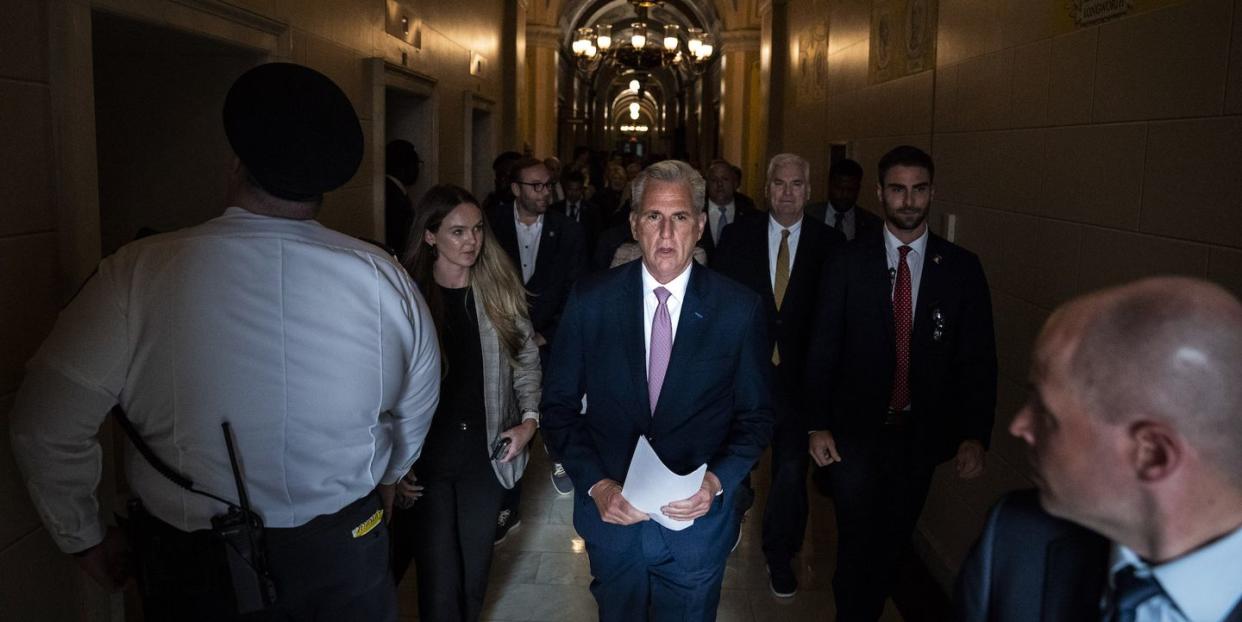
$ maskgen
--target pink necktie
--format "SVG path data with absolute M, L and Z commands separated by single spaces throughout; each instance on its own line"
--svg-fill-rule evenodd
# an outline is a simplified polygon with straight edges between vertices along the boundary
M 672 339 L 671 317 L 668 310 L 667 301 L 671 293 L 663 287 L 657 287 L 654 292 L 659 302 L 652 321 L 649 354 L 648 379 L 649 396 L 651 412 L 654 414 L 668 366 L 671 351 Z

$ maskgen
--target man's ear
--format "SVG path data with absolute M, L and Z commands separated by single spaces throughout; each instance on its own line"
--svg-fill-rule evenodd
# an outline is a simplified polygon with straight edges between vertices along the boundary
M 1141 482 L 1154 483 L 1167 478 L 1176 472 L 1184 458 L 1185 447 L 1183 439 L 1170 427 L 1162 423 L 1147 421 L 1138 421 L 1129 426 L 1129 434 L 1133 449 L 1131 457 L 1133 470 Z

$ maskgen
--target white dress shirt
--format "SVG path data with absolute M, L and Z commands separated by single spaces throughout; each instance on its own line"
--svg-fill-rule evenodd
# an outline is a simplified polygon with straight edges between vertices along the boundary
M 96 434 L 112 404 L 120 404 L 154 453 L 200 488 L 227 499 L 238 499 L 220 424 L 230 421 L 251 504 L 269 527 L 296 527 L 321 514 L 330 514 L 371 492 L 378 483 L 394 483 L 407 472 L 419 454 L 438 401 L 440 369 L 436 335 L 427 308 L 404 269 L 380 249 L 310 221 L 265 217 L 232 206 L 221 216 L 199 226 L 134 242 L 106 259 L 67 308 L 32 361 L 12 413 L 13 445 L 32 497 L 57 545 L 66 552 L 80 551 L 103 540 L 95 490 L 101 476 L 101 452 Z M 153 515 L 183 531 L 205 529 L 225 505 L 188 492 L 162 477 L 131 446 L 124 457 L 129 483 Z
M 649 272 L 644 263 L 641 267 L 644 308 L 644 329 L 645 365 L 649 373 L 650 353 L 650 344 L 652 323 L 660 301 L 653 291 L 659 287 L 663 287 L 671 293 L 666 302 L 670 316 L 672 335 L 671 347 L 676 338 L 681 306 L 684 301 L 689 278 L 693 263 L 666 284 L 661 284 Z
M 528 283 L 535 270 L 543 225 L 544 217 L 541 213 L 533 224 L 524 224 L 519 217 L 518 208 L 514 205 L 514 221 L 519 250 L 523 283 Z
M 911 272 L 911 305 L 912 319 L 916 309 L 927 242 L 929 233 L 926 228 L 924 233 L 918 238 L 908 244 L 911 248 L 907 255 L 906 262 Z M 898 263 L 900 256 L 899 248 L 905 244 L 893 236 L 886 223 L 883 227 L 888 269 L 890 270 L 890 300 L 895 289 Z
M 721 231 L 718 227 L 724 226 L 733 222 L 735 218 L 735 201 L 731 201 L 727 204 L 722 206 L 713 202 L 709 198 L 708 207 L 709 225 L 713 241 L 719 242 L 718 236 L 717 232 Z M 724 208 L 723 216 L 724 218 L 724 225 L 719 224 L 722 216 L 721 211 L 722 207 Z
M 783 227 L 769 214 L 768 225 L 769 273 L 771 286 L 775 292 L 775 283 L 776 267 L 781 238 L 781 231 L 787 228 L 790 232 L 788 240 L 789 254 L 789 271 L 792 275 L 801 229 L 802 219 L 798 220 L 795 224 L 789 227 Z
M 847 240 L 854 240 L 856 231 L 856 220 L 857 206 L 849 208 L 843 212 L 838 212 L 830 201 L 825 214 L 825 221 L 828 226 L 835 229 L 836 214 L 842 213 L 842 226 L 841 233 L 845 236 Z
M 1112 546 L 1109 581 L 1101 601 L 1102 612 L 1110 605 L 1114 573 L 1128 565 L 1134 565 L 1139 576 L 1154 576 L 1164 591 L 1137 606 L 1135 622 L 1202 622 L 1223 620 L 1242 599 L 1242 527 L 1210 544 L 1178 559 L 1152 567 L 1131 550 L 1114 542 Z

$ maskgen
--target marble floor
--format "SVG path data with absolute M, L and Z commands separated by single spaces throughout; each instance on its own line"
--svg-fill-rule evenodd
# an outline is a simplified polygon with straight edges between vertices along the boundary
M 523 479 L 522 520 L 518 529 L 496 548 L 483 619 L 499 621 L 544 621 L 589 622 L 597 619 L 596 604 L 588 589 L 591 577 L 584 545 L 572 526 L 572 495 L 559 496 L 550 483 L 550 465 L 542 450 L 536 450 Z M 835 553 L 835 536 L 831 502 L 812 490 L 808 537 L 799 556 L 795 560 L 800 589 L 794 597 L 780 600 L 770 593 L 761 543 L 761 518 L 767 495 L 767 462 L 766 455 L 753 477 L 758 497 L 743 524 L 741 542 L 728 561 L 718 613 L 719 622 L 830 621 L 835 616 L 830 583 Z M 412 567 L 399 589 L 402 621 L 417 620 L 416 570 Z M 903 620 L 890 599 L 881 621 L 896 622 Z

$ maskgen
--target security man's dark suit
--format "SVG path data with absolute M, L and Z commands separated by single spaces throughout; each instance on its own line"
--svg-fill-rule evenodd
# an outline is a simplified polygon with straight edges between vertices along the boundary
M 763 301 L 771 345 L 779 345 L 780 364 L 774 366 L 773 401 L 777 422 L 773 437 L 771 490 L 763 521 L 763 548 L 770 564 L 785 563 L 799 550 L 805 533 L 807 512 L 806 476 L 808 460 L 806 430 L 800 415 L 807 344 L 814 329 L 815 307 L 823 268 L 828 258 L 846 242 L 841 234 L 809 216 L 804 216 L 784 298 L 778 311 L 773 289 L 769 236 L 770 215 L 753 214 L 737 220 L 725 229 L 713 268 L 758 293 Z
M 806 387 L 807 429 L 832 431 L 843 461 L 827 467 L 836 504 L 840 547 L 834 589 L 840 621 L 875 620 L 882 610 L 898 560 L 920 514 L 935 465 L 954 456 L 960 443 L 969 438 L 988 446 L 996 402 L 997 364 L 990 295 L 981 265 L 976 255 L 931 233 L 926 244 L 912 327 L 909 370 L 910 411 L 888 414 L 895 366 L 893 288 L 882 229 L 846 245 L 824 272 L 819 309 L 808 357 Z
M 953 618 L 957 622 L 1097 622 L 1101 619 L 1100 604 L 1107 580 L 1110 543 L 1105 537 L 1071 522 L 1053 517 L 1040 507 L 1037 490 L 1012 493 L 994 507 L 982 535 L 962 568 L 957 582 Z M 1222 622 L 1242 622 L 1242 605 L 1240 601 Z

